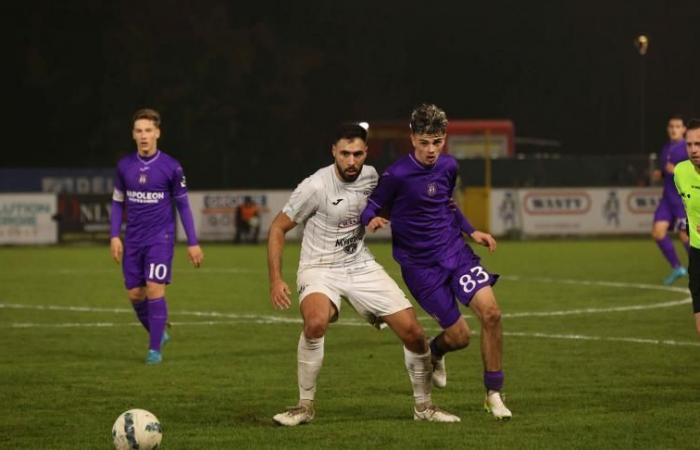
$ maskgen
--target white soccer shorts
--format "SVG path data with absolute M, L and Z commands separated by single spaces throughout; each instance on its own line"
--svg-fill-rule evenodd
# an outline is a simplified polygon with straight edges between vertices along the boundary
M 378 328 L 385 326 L 381 318 L 413 306 L 395 282 L 376 261 L 371 260 L 346 267 L 330 268 L 309 268 L 300 270 L 297 275 L 297 286 L 300 302 L 307 296 L 313 293 L 320 293 L 325 295 L 333 302 L 339 314 L 341 307 L 341 297 L 346 298 L 353 308 L 372 325 Z

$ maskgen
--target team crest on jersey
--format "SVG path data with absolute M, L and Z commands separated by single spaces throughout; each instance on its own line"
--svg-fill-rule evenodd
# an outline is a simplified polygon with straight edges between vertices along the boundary
M 138 180 L 139 184 L 143 185 L 147 183 L 147 175 L 144 171 L 144 173 L 139 174 L 139 178 Z
M 437 184 L 435 183 L 429 183 L 427 186 L 427 194 L 432 197 L 433 196 L 437 193 Z

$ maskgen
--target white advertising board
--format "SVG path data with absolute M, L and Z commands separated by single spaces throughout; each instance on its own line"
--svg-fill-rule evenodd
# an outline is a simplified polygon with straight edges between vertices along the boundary
M 0 194 L 0 244 L 49 244 L 58 242 L 58 227 L 54 218 L 57 211 L 57 202 L 55 194 L 40 194 L 28 193 L 26 194 Z
M 649 234 L 652 226 L 653 214 L 661 197 L 661 188 L 545 188 L 541 189 L 495 189 L 491 191 L 490 202 L 490 232 L 495 235 L 503 235 L 511 231 L 517 231 L 527 235 L 626 234 Z

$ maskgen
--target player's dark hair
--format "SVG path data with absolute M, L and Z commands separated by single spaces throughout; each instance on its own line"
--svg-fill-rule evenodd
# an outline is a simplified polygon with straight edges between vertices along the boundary
M 685 124 L 685 120 L 683 116 L 683 115 L 677 113 L 675 114 L 670 115 L 668 120 L 669 122 L 672 120 L 680 120 L 682 124 L 686 125 Z
M 136 111 L 133 116 L 132 121 L 133 125 L 137 120 L 144 119 L 151 120 L 157 128 L 160 128 L 161 122 L 161 117 L 158 111 L 150 108 L 143 108 Z
M 358 138 L 366 143 L 367 141 L 368 131 L 358 123 L 350 122 L 339 125 L 335 132 L 333 136 L 333 144 L 337 143 L 341 139 L 354 140 L 352 139 Z
M 411 115 L 410 122 L 411 131 L 415 134 L 442 135 L 446 133 L 448 122 L 448 120 L 445 112 L 437 106 L 432 104 L 423 103 L 414 109 Z
M 686 131 L 694 130 L 696 129 L 700 129 L 700 119 L 694 118 L 692 119 L 691 119 L 687 122 Z

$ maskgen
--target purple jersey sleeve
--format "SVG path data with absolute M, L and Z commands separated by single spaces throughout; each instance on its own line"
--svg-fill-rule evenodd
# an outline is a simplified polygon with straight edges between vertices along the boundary
M 113 200 L 112 203 L 110 221 L 111 219 L 111 237 L 119 237 L 121 232 L 121 228 L 123 217 L 124 203 L 119 201 Z
M 367 226 L 370 221 L 379 214 L 380 210 L 390 211 L 394 197 L 400 182 L 399 178 L 395 177 L 390 171 L 386 171 L 380 178 L 377 186 L 368 199 L 367 205 L 361 215 L 362 225 Z
M 172 195 L 175 199 L 187 195 L 186 180 L 182 167 L 178 165 L 174 170 L 173 177 L 171 180 L 172 186 Z
M 171 181 L 172 198 L 173 196 L 177 209 L 187 237 L 187 241 L 189 246 L 197 245 L 198 243 L 195 230 L 194 221 L 187 194 L 186 179 L 184 171 L 179 164 L 174 169 Z
M 185 194 L 175 198 L 176 206 L 179 214 L 187 237 L 188 246 L 198 245 L 195 229 L 193 215 L 189 203 L 187 195 Z
M 477 230 L 473 226 L 464 215 L 454 202 L 452 202 L 452 206 L 454 210 L 455 217 L 460 228 L 463 232 L 470 236 Z
M 123 177 L 120 168 L 118 167 L 115 174 L 114 181 L 114 187 L 110 220 L 111 222 L 111 237 L 120 237 L 121 229 L 123 219 L 124 205 L 124 199 L 125 187 Z

